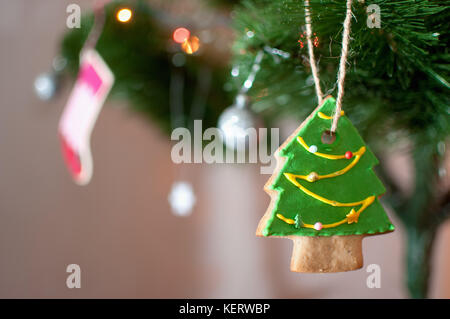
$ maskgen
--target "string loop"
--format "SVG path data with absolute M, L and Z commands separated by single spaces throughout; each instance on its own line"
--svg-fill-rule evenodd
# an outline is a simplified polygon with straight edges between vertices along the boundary
M 309 60 L 314 81 L 315 85 L 315 88 L 318 100 L 319 105 L 322 104 L 323 94 L 320 85 L 320 81 L 318 73 L 318 69 L 316 63 L 313 50 L 313 46 L 311 37 L 312 37 L 311 19 L 309 7 L 309 0 L 305 0 L 305 15 L 306 29 L 306 33 L 308 48 L 309 56 Z
M 93 25 L 90 31 L 81 51 L 83 51 L 86 49 L 94 49 L 103 31 L 105 23 L 106 15 L 105 11 L 105 7 L 111 0 L 96 0 L 93 6 L 94 16 L 94 20 Z
M 346 0 L 346 16 L 344 21 L 344 25 L 342 45 L 340 60 L 337 78 L 338 94 L 337 92 L 336 106 L 330 131 L 333 135 L 337 129 L 338 121 L 341 115 L 343 97 L 344 93 L 344 84 L 346 73 L 346 66 L 348 54 L 348 50 L 350 39 L 350 29 L 352 13 L 351 7 L 352 5 L 352 0 Z M 317 66 L 315 61 L 311 37 L 312 33 L 310 11 L 309 9 L 310 5 L 309 0 L 305 0 L 305 17 L 309 58 L 310 63 L 315 85 L 317 97 L 320 105 L 323 100 L 323 94 L 320 85 L 320 81 Z

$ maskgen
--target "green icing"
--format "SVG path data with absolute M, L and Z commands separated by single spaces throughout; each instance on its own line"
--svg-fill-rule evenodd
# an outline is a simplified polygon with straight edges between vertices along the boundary
M 290 140 L 286 146 L 279 151 L 279 155 L 287 158 L 283 168 L 279 171 L 270 188 L 276 190 L 278 194 L 272 213 L 263 232 L 263 236 L 286 236 L 290 235 L 305 236 L 322 236 L 368 234 L 382 233 L 394 230 L 393 226 L 380 203 L 378 197 L 385 192 L 385 188 L 371 168 L 379 163 L 368 147 L 356 165 L 345 174 L 332 178 L 322 179 L 312 183 L 301 179 L 297 179 L 299 183 L 311 191 L 325 198 L 344 203 L 360 201 L 372 195 L 377 196 L 376 200 L 362 212 L 357 223 L 350 224 L 346 223 L 333 228 L 324 228 L 320 231 L 308 228 L 288 224 L 278 218 L 275 214 L 281 214 L 285 217 L 309 224 L 320 222 L 324 224 L 330 224 L 343 220 L 353 207 L 334 207 L 309 196 L 289 181 L 282 173 L 289 173 L 299 175 L 307 175 L 313 171 L 322 176 L 342 169 L 351 163 L 352 159 L 344 159 L 332 160 L 319 157 L 307 151 L 297 140 L 297 136 L 301 136 L 309 146 L 316 145 L 320 153 L 340 155 L 348 151 L 356 152 L 365 144 L 356 129 L 345 115 L 340 117 L 338 124 L 336 140 L 331 145 L 322 143 L 321 138 L 323 131 L 330 129 L 331 120 L 323 119 L 318 116 L 319 111 L 327 115 L 332 115 L 335 109 L 335 102 L 334 98 L 329 97 L 302 128 L 296 137 Z M 362 206 L 357 206 L 353 209 L 357 210 Z

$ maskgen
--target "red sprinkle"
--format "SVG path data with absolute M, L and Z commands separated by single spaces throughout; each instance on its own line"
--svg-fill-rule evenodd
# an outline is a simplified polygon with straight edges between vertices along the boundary
M 348 159 L 352 158 L 353 157 L 353 153 L 351 151 L 347 151 L 345 154 L 345 158 Z

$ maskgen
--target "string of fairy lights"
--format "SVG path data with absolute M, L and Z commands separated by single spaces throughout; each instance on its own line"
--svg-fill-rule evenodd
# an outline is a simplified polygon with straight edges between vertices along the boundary
M 193 54 L 197 52 L 200 48 L 200 39 L 196 36 L 191 34 L 190 30 L 184 27 L 177 27 L 173 32 L 172 37 L 175 42 L 179 44 L 183 52 L 187 54 Z M 117 10 L 116 17 L 117 21 L 124 23 L 128 23 L 132 20 L 133 12 L 131 8 L 121 8 Z
M 200 40 L 198 36 L 192 35 L 190 31 L 184 27 L 177 27 L 173 32 L 172 37 L 175 42 L 179 44 L 183 52 L 187 54 L 194 54 L 199 50 L 200 46 Z M 117 21 L 124 23 L 128 23 L 132 20 L 133 12 L 131 8 L 121 8 L 117 10 L 116 17 Z

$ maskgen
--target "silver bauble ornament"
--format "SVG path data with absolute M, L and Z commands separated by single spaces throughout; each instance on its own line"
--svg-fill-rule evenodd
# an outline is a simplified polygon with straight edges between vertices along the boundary
M 57 90 L 58 82 L 57 76 L 54 72 L 51 72 L 47 73 L 43 73 L 38 76 L 37 77 L 34 82 L 34 90 L 39 99 L 46 101 L 47 101 L 54 97 Z
M 218 126 L 222 134 L 223 141 L 227 147 L 233 150 L 241 150 L 248 147 L 248 129 L 252 128 L 257 129 L 259 122 L 257 117 L 253 111 L 249 107 L 248 97 L 242 94 L 238 95 L 234 104 L 226 109 L 224 111 L 220 116 L 218 122 Z

